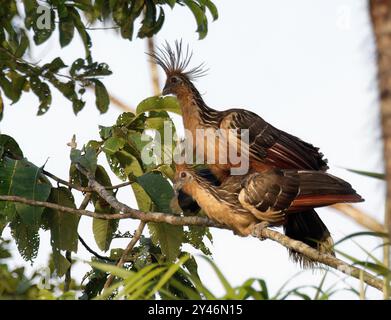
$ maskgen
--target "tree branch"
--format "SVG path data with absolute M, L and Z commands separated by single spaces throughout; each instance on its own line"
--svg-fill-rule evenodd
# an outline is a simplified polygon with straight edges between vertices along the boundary
M 85 210 L 80 210 L 66 207 L 51 203 L 31 200 L 15 196 L 0 196 L 0 200 L 18 202 L 34 206 L 47 207 L 60 211 L 75 214 L 88 216 L 101 219 L 125 219 L 129 218 L 136 219 L 146 222 L 162 222 L 175 225 L 193 225 L 214 227 L 231 230 L 227 227 L 216 223 L 208 218 L 198 217 L 185 217 L 155 212 L 146 213 L 129 207 L 120 202 L 95 180 L 93 176 L 78 166 L 82 173 L 86 175 L 89 180 L 90 185 L 108 204 L 123 214 L 100 214 Z M 331 255 L 323 254 L 318 251 L 299 241 L 290 238 L 276 231 L 265 228 L 256 236 L 261 239 L 267 238 L 279 243 L 287 248 L 292 249 L 315 261 L 319 262 L 358 279 L 362 278 L 365 283 L 377 289 L 382 290 L 383 286 L 382 280 L 360 268 L 354 267 L 339 259 Z
M 219 228 L 224 228 L 224 226 L 215 223 L 207 218 L 194 216 L 190 217 L 183 217 L 157 212 L 143 212 L 136 209 L 133 209 L 125 205 L 125 211 L 119 210 L 125 213 L 111 214 L 98 213 L 86 210 L 81 210 L 63 206 L 54 203 L 32 200 L 17 196 L 8 196 L 0 195 L 0 201 L 7 201 L 21 203 L 28 205 L 48 208 L 63 212 L 105 220 L 128 219 L 137 219 L 146 222 L 169 223 L 167 224 L 186 226 L 186 225 L 203 226 L 211 226 Z
M 145 227 L 146 223 L 142 221 L 141 221 L 133 237 L 124 251 L 120 259 L 117 264 L 117 267 L 122 267 L 125 263 L 127 258 L 134 247 L 139 240 Z M 104 289 L 108 288 L 112 283 L 114 279 L 114 275 L 111 274 L 108 278 L 106 282 L 105 281 Z
M 373 287 L 381 291 L 383 288 L 383 284 L 382 280 L 377 278 L 373 275 L 363 270 L 363 269 L 352 266 L 337 258 L 329 254 L 324 254 L 300 241 L 294 240 L 276 231 L 269 229 L 263 228 L 260 233 L 255 236 L 262 239 L 267 238 L 279 243 L 287 248 L 292 249 L 300 253 L 313 260 L 333 268 L 359 280 L 362 278 L 364 282 Z
M 374 232 L 377 232 L 382 233 L 387 232 L 387 231 L 384 225 L 383 225 L 374 218 L 351 205 L 347 204 L 336 204 L 331 206 L 332 208 L 337 210 L 345 215 L 349 217 L 362 226 Z

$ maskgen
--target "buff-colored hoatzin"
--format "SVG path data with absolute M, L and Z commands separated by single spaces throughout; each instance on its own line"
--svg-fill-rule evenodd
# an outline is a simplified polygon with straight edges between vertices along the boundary
M 225 179 L 221 184 L 217 185 L 201 175 L 194 169 L 187 165 L 177 165 L 174 187 L 177 191 L 182 190 L 196 201 L 208 217 L 231 228 L 237 235 L 248 236 L 256 229 L 268 226 L 283 226 L 285 233 L 290 234 L 301 224 L 305 224 L 306 215 L 299 213 L 311 211 L 315 213 L 314 208 L 326 206 L 338 203 L 363 201 L 350 184 L 343 180 L 327 173 L 320 171 L 285 169 L 270 169 L 261 173 L 256 172 L 240 176 L 231 176 Z M 302 238 L 297 239 L 307 243 L 321 252 L 333 253 L 333 244 L 331 236 L 321 242 L 317 241 L 316 236 L 326 228 L 319 217 L 319 221 L 310 229 L 301 231 Z M 311 266 L 313 262 L 303 257 L 294 251 L 290 251 L 291 256 L 305 266 Z

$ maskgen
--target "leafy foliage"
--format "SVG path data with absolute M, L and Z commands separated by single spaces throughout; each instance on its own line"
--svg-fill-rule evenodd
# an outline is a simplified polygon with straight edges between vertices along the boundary
M 63 289 L 62 284 L 56 281 L 50 269 L 42 270 L 36 270 L 30 275 L 28 275 L 23 267 L 19 267 L 13 268 L 9 267 L 7 263 L 12 257 L 9 246 L 9 241 L 6 241 L 0 238 L 0 300 L 5 299 L 43 299 L 47 300 L 62 299 L 75 299 L 77 290 L 79 289 L 75 284 L 74 280 L 71 281 L 71 291 L 60 293 Z M 52 263 L 49 260 L 49 265 Z
M 17 5 L 18 0 L 4 0 L 0 9 L 0 121 L 4 112 L 5 96 L 13 103 L 20 101 L 23 91 L 32 91 L 39 99 L 38 115 L 46 114 L 52 103 L 52 89 L 54 88 L 72 103 L 75 114 L 82 110 L 85 104 L 83 97 L 87 87 L 95 88 L 96 104 L 98 110 L 102 113 L 106 112 L 110 103 L 108 93 L 103 83 L 100 79 L 111 74 L 108 64 L 94 61 L 92 55 L 92 45 L 90 33 L 101 28 L 90 26 L 101 25 L 116 32 L 125 40 L 131 40 L 136 37 L 140 38 L 151 37 L 159 32 L 165 22 L 165 12 L 168 6 L 171 10 L 178 6 L 187 6 L 194 15 L 197 25 L 197 31 L 201 39 L 206 36 L 208 23 L 206 9 L 210 12 L 214 21 L 218 16 L 216 6 L 209 0 L 109 0 L 48 0 L 44 4 L 37 0 L 22 0 L 19 11 Z M 48 42 L 54 35 L 58 31 L 59 44 L 62 48 L 70 45 L 77 33 L 84 44 L 84 53 L 74 61 L 65 63 L 59 56 L 50 62 L 40 65 L 26 60 L 29 50 L 34 46 L 38 46 Z M 140 28 L 135 30 L 139 22 Z

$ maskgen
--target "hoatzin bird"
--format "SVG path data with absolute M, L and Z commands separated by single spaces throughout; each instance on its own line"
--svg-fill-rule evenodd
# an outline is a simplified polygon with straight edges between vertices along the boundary
M 197 129 L 206 129 L 214 131 L 236 129 L 247 129 L 249 134 L 247 144 L 247 158 L 249 165 L 249 173 L 262 173 L 274 168 L 318 171 L 323 172 L 328 169 L 327 162 L 316 147 L 290 134 L 276 128 L 251 111 L 240 109 L 231 109 L 223 111 L 215 110 L 207 105 L 192 81 L 205 74 L 202 64 L 194 68 L 188 68 L 192 55 L 188 48 L 184 48 L 181 42 L 176 42 L 174 49 L 167 43 L 149 56 L 165 71 L 167 79 L 163 91 L 163 95 L 173 94 L 177 97 L 182 112 L 184 127 L 191 132 L 194 152 L 200 152 L 196 142 Z M 306 198 L 306 204 L 289 217 L 285 225 L 287 235 L 294 239 L 301 240 L 316 248 L 315 240 L 319 243 L 329 243 L 330 233 L 313 208 L 324 205 L 324 199 L 310 193 Z M 210 172 L 204 172 L 204 177 L 213 184 L 218 186 L 230 177 L 230 169 L 236 165 L 229 161 L 225 163 L 217 161 L 213 163 L 207 163 Z M 195 210 L 199 207 L 189 197 L 189 193 L 185 190 L 181 190 L 178 197 L 179 203 L 183 210 Z M 212 153 L 220 153 L 216 148 L 216 144 L 207 139 L 201 155 L 206 161 L 206 156 Z M 340 196 L 344 198 L 345 194 L 338 188 L 331 193 L 333 185 L 329 185 L 329 190 L 333 197 L 328 204 L 337 202 L 337 192 L 342 192 Z M 228 141 L 230 145 L 237 146 L 244 143 L 238 133 L 234 138 Z M 320 175 L 315 177 L 311 184 L 318 191 L 316 179 L 324 176 Z M 319 184 L 324 183 L 320 179 Z
M 261 173 L 256 172 L 241 176 L 231 176 L 225 180 L 218 186 L 201 175 L 194 169 L 186 165 L 177 165 L 174 187 L 177 191 L 181 190 L 192 196 L 208 217 L 231 228 L 237 235 L 248 236 L 255 228 L 269 226 L 283 226 L 286 235 L 295 234 L 298 228 L 302 238 L 297 239 L 306 243 L 324 253 L 333 253 L 331 236 L 321 242 L 316 241 L 318 234 L 324 232 L 326 227 L 314 211 L 314 207 L 320 207 L 343 202 L 359 202 L 363 201 L 350 184 L 341 179 L 321 171 L 317 171 L 286 169 L 269 169 Z M 295 261 L 301 262 L 303 266 L 311 266 L 315 263 L 307 259 L 291 249 L 290 254 Z M 311 211 L 318 220 L 310 229 L 306 229 L 306 215 Z M 315 206 L 313 199 L 317 199 Z

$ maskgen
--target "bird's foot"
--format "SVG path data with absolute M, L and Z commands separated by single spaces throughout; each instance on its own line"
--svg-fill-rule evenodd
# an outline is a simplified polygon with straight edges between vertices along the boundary
M 262 241 L 265 241 L 263 240 L 267 239 L 262 236 L 262 230 L 270 226 L 271 225 L 270 222 L 266 221 L 263 221 L 257 224 L 253 227 L 252 234 L 253 236 L 258 238 Z

